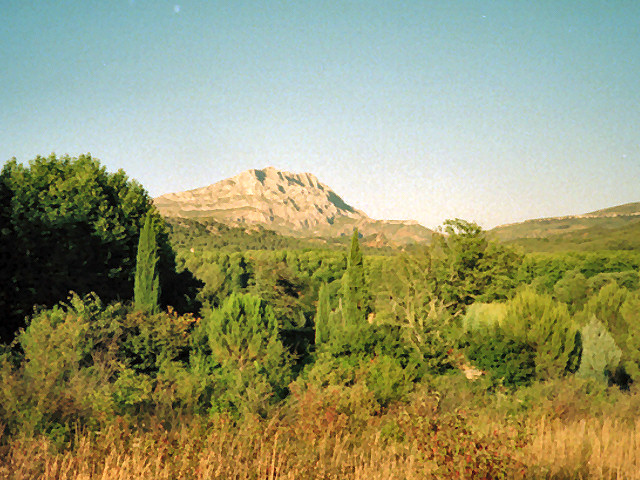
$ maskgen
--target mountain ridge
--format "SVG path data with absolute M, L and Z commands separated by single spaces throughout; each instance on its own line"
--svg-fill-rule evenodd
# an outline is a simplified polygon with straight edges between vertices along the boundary
M 640 202 L 632 202 L 590 212 L 584 214 L 532 219 L 498 226 L 488 231 L 489 236 L 508 242 L 523 240 L 540 239 L 548 239 L 565 237 L 574 243 L 578 242 L 583 243 L 590 237 L 598 236 L 603 238 L 616 232 L 635 228 L 635 224 L 640 224 Z M 582 239 L 576 235 L 582 235 Z
M 274 167 L 266 167 L 262 169 L 251 169 L 207 186 L 181 192 L 168 193 L 155 198 L 154 202 L 161 214 L 167 217 L 206 218 L 234 226 L 261 225 L 282 234 L 305 237 L 321 237 L 349 235 L 356 227 L 365 236 L 375 236 L 377 242 L 383 244 L 402 244 L 429 241 L 433 232 L 415 221 L 395 220 L 375 220 L 347 203 L 332 189 L 310 173 L 296 173 L 279 170 Z

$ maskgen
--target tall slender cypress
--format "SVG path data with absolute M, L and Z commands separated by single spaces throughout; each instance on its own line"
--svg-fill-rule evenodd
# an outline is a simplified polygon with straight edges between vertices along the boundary
M 329 323 L 331 310 L 330 305 L 329 290 L 325 282 L 323 283 L 320 288 L 318 296 L 318 300 L 315 319 L 315 343 L 316 347 L 329 340 L 330 334 L 330 327 Z
M 135 278 L 134 283 L 134 303 L 136 309 L 149 313 L 157 313 L 159 306 L 159 300 L 160 292 L 158 268 L 158 257 L 156 235 L 151 217 L 148 213 L 141 231 L 138 246 Z
M 366 315 L 365 295 L 365 280 L 363 258 L 358 239 L 359 235 L 357 229 L 354 229 L 351 241 L 351 245 L 349 255 L 347 261 L 347 269 L 342 280 L 343 308 L 345 318 L 347 322 L 357 322 L 364 319 Z

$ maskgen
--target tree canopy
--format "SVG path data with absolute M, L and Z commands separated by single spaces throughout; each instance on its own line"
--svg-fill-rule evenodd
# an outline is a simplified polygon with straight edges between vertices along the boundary
M 176 286 L 190 284 L 176 278 L 174 253 L 169 243 L 164 222 L 153 206 L 151 197 L 138 182 L 129 179 L 123 170 L 111 173 L 89 154 L 73 158 L 68 156 L 58 157 L 52 154 L 48 157 L 37 157 L 24 166 L 13 159 L 7 162 L 0 173 L 0 282 L 0 335 L 6 341 L 23 325 L 25 316 L 31 313 L 34 305 L 51 306 L 67 298 L 70 290 L 82 295 L 93 292 L 106 302 L 118 299 L 128 300 L 132 297 L 138 237 L 146 215 L 150 214 L 157 226 L 159 268 L 161 275 L 170 286 L 163 291 L 168 292 L 160 301 L 165 304 L 180 304 L 182 295 Z

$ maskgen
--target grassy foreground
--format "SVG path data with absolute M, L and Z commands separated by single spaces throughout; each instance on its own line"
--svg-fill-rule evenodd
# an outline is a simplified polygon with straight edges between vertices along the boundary
M 584 416 L 580 418 L 570 415 L 534 416 L 488 416 L 471 411 L 443 411 L 438 398 L 429 394 L 417 395 L 409 402 L 393 406 L 384 411 L 346 414 L 331 407 L 331 393 L 309 390 L 292 395 L 294 399 L 265 418 L 248 414 L 236 419 L 221 414 L 206 419 L 178 419 L 162 424 L 151 417 L 134 427 L 121 418 L 96 432 L 76 432 L 69 441 L 56 443 L 50 436 L 28 436 L 15 438 L 0 451 L 0 478 L 13 479 L 193 479 L 404 479 L 447 478 L 531 478 L 578 479 L 583 478 L 640 479 L 640 420 L 633 420 L 630 415 Z

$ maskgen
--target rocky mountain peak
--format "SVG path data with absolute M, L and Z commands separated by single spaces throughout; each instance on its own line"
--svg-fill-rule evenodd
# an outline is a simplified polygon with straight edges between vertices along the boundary
M 363 220 L 368 218 L 365 214 L 349 205 L 329 187 L 321 182 L 312 174 L 281 171 L 273 167 L 267 167 L 263 169 L 253 169 L 245 171 L 235 176 L 208 186 L 184 192 L 172 193 L 160 196 L 154 200 L 161 213 L 166 216 L 189 217 L 210 217 L 226 223 L 241 224 L 263 224 L 280 231 L 292 230 L 297 231 L 314 229 L 326 225 L 331 225 L 340 217 L 347 217 L 356 220 Z

